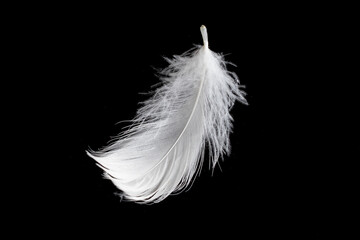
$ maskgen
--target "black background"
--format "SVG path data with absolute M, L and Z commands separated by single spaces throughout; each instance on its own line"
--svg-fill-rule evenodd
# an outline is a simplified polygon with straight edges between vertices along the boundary
M 39 140 L 34 140 L 43 161 L 33 174 L 38 191 L 30 191 L 31 200 L 27 206 L 32 210 L 30 216 L 39 215 L 48 228 L 54 226 L 57 233 L 67 233 L 72 229 L 78 229 L 80 234 L 100 232 L 114 237 L 131 235 L 176 237 L 217 233 L 224 237 L 291 236 L 305 236 L 320 237 L 328 231 L 326 221 L 333 214 L 328 211 L 329 182 L 323 152 L 324 147 L 318 143 L 319 136 L 326 134 L 326 129 L 317 116 L 321 115 L 323 99 L 316 95 L 323 80 L 318 78 L 316 70 L 322 67 L 318 57 L 326 52 L 327 44 L 322 37 L 326 29 L 326 18 L 320 17 L 318 6 L 289 6 L 257 3 L 253 5 L 222 3 L 187 4 L 178 2 L 164 5 L 138 3 L 101 6 L 95 4 L 31 6 L 37 10 L 29 12 L 15 31 L 19 37 L 13 37 L 22 61 L 29 64 L 23 70 L 29 78 L 21 90 L 33 89 L 25 104 L 28 125 Z M 116 122 L 133 118 L 139 102 L 148 99 L 143 93 L 148 92 L 158 81 L 155 75 L 157 69 L 167 67 L 164 58 L 179 54 L 202 42 L 199 28 L 202 24 L 207 25 L 210 49 L 225 54 L 225 59 L 237 65 L 229 67 L 246 87 L 248 106 L 237 103 L 231 112 L 234 118 L 234 130 L 231 135 L 232 153 L 212 172 L 206 164 L 190 190 L 179 195 L 171 196 L 159 204 L 143 205 L 122 201 L 114 194 L 117 190 L 110 181 L 102 179 L 102 172 L 85 153 L 88 148 L 97 149 L 103 146 L 126 125 Z

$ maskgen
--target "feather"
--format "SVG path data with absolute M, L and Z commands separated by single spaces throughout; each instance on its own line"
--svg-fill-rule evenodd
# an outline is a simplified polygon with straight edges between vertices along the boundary
M 160 202 L 172 193 L 181 191 L 190 186 L 194 177 L 200 172 L 204 159 L 205 148 L 207 148 L 210 163 L 214 169 L 219 159 L 230 153 L 230 144 L 229 137 L 232 127 L 232 118 L 229 111 L 236 100 L 246 104 L 244 91 L 240 90 L 241 85 L 235 73 L 227 71 L 225 62 L 222 56 L 210 50 L 208 46 L 208 38 L 205 26 L 200 27 L 204 44 L 167 60 L 169 66 L 160 72 L 161 87 L 155 90 L 154 95 L 148 100 L 143 103 L 136 116 L 132 121 L 132 125 L 109 145 L 98 151 L 89 150 L 87 154 L 94 159 L 103 170 L 105 177 L 111 180 L 117 188 L 122 191 L 121 195 L 126 199 L 140 203 L 153 203 Z

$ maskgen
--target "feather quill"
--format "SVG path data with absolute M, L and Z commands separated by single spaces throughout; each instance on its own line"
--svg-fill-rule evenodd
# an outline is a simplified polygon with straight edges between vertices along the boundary
M 235 73 L 229 72 L 226 68 L 226 63 L 222 56 L 210 50 L 208 46 L 208 38 L 205 26 L 200 27 L 204 44 L 167 60 L 169 66 L 160 72 L 162 86 L 157 89 L 152 97 L 143 103 L 136 116 L 132 121 L 132 125 L 109 145 L 98 151 L 89 150 L 87 154 L 94 159 L 103 170 L 105 177 L 111 180 L 117 188 L 122 191 L 121 195 L 126 199 L 140 203 L 155 203 L 163 200 L 172 193 L 181 191 L 188 187 L 203 165 L 205 148 L 208 149 L 210 161 L 213 168 L 217 165 L 218 159 L 230 153 L 230 144 L 229 137 L 232 127 L 232 118 L 229 111 L 236 100 L 246 104 L 245 94 Z

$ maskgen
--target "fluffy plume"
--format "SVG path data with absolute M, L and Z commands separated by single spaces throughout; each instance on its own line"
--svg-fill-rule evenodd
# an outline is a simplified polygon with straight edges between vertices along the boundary
M 128 130 L 119 135 L 110 145 L 97 152 L 89 150 L 88 155 L 93 158 L 104 171 L 106 176 L 120 189 L 125 199 L 142 203 L 153 203 L 161 201 L 173 192 L 177 192 L 186 188 L 201 169 L 204 159 L 204 153 L 207 148 L 210 163 L 214 168 L 219 159 L 230 153 L 229 135 L 232 128 L 232 118 L 229 111 L 236 100 L 247 104 L 237 76 L 226 69 L 226 63 L 221 55 L 215 53 L 209 49 L 206 29 L 204 25 L 200 28 L 205 45 L 199 46 L 171 59 L 166 59 L 170 65 L 159 73 L 162 86 L 155 90 L 154 95 L 142 105 Z

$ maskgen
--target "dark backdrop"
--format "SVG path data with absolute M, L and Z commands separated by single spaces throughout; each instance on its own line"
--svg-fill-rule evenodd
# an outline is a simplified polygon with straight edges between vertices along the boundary
M 151 236 L 189 236 L 195 233 L 203 234 L 216 232 L 228 236 L 295 236 L 302 235 L 321 236 L 325 231 L 323 219 L 328 216 L 326 198 L 327 187 L 323 167 L 324 160 L 317 139 L 325 130 L 318 125 L 316 115 L 321 111 L 317 102 L 306 108 L 314 94 L 311 89 L 318 88 L 313 71 L 318 67 L 317 56 L 323 52 L 323 42 L 318 38 L 324 30 L 310 20 L 316 19 L 317 13 L 315 6 L 311 6 L 303 12 L 303 6 L 291 6 L 264 4 L 205 3 L 188 5 L 179 3 L 164 6 L 152 4 L 122 4 L 111 6 L 85 4 L 81 5 L 43 6 L 29 16 L 29 21 L 22 22 L 21 35 L 26 41 L 19 40 L 26 61 L 32 63 L 28 70 L 32 77 L 30 86 L 38 90 L 31 97 L 31 112 L 28 116 L 34 123 L 32 128 L 39 137 L 39 145 L 46 146 L 45 161 L 35 174 L 39 180 L 40 191 L 34 213 L 42 212 L 44 220 L 51 226 L 60 226 L 59 232 L 66 232 L 69 226 L 87 233 L 97 232 Z M 97 149 L 105 145 L 110 138 L 120 132 L 125 125 L 116 122 L 133 118 L 139 103 L 148 97 L 139 93 L 149 91 L 152 85 L 158 83 L 155 69 L 167 67 L 163 57 L 179 54 L 202 42 L 199 28 L 203 24 L 207 26 L 210 47 L 213 51 L 225 54 L 227 60 L 237 65 L 228 67 L 238 75 L 241 83 L 246 86 L 248 106 L 237 103 L 231 112 L 235 120 L 231 136 L 232 152 L 215 170 L 213 174 L 206 164 L 190 190 L 179 195 L 171 196 L 160 203 L 146 206 L 122 201 L 114 194 L 117 190 L 110 181 L 102 179 L 102 172 L 85 153 L 88 148 Z

